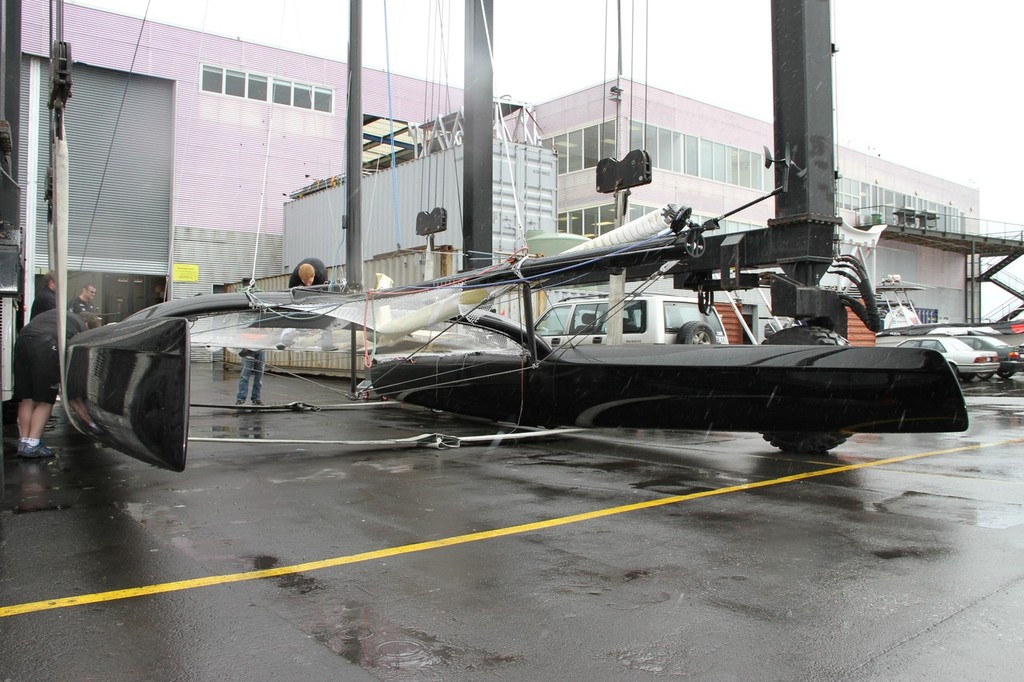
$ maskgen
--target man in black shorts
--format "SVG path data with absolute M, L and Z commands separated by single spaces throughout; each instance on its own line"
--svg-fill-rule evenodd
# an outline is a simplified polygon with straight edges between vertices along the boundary
M 35 315 L 19 332 L 14 348 L 14 385 L 13 398 L 18 401 L 18 422 L 20 437 L 18 455 L 27 458 L 41 458 L 53 456 L 54 452 L 41 442 L 41 437 L 57 396 L 60 378 L 57 339 L 57 309 L 52 309 Z M 87 328 L 87 322 L 77 314 L 67 313 L 66 335 L 68 339 Z

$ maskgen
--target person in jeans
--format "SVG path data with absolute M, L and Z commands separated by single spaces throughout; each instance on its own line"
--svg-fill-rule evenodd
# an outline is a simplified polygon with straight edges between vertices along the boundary
M 262 383 L 267 353 L 263 350 L 256 351 L 246 349 L 239 352 L 239 356 L 242 360 L 242 367 L 236 395 L 236 405 L 243 405 L 248 397 L 251 381 L 251 404 L 256 405 L 262 405 L 261 394 Z

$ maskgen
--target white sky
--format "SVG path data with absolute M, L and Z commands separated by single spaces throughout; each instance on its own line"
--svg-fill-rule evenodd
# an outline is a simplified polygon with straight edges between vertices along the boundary
M 1018 202 L 1024 134 L 1021 116 L 1019 33 L 1024 21 L 1024 4 L 1017 0 L 833 0 L 833 39 L 839 50 L 836 59 L 837 142 L 845 146 L 981 190 L 980 219 L 1009 223 L 1018 233 L 1024 223 L 1024 204 Z M 767 121 L 772 121 L 770 0 L 621 0 L 624 27 L 623 72 L 636 80 Z M 541 102 L 612 78 L 616 69 L 617 0 L 494 0 L 495 93 L 520 101 Z M 348 53 L 348 3 L 340 0 L 67 0 L 149 19 L 346 61 Z M 365 65 L 463 86 L 463 0 L 363 0 Z

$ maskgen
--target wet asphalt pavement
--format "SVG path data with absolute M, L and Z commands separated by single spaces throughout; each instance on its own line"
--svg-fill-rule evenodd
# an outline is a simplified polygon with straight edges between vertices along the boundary
M 781 455 L 755 434 L 607 430 L 498 445 L 487 443 L 442 450 L 376 445 L 283 445 L 261 439 L 372 440 L 425 434 L 484 435 L 494 427 L 399 406 L 295 412 L 193 408 L 191 436 L 252 439 L 244 443 L 193 442 L 185 473 L 164 472 L 87 442 L 60 419 L 45 439 L 60 450 L 54 461 L 23 461 L 14 456 L 13 425 L 4 425 L 5 496 L 0 505 L 0 680 L 609 680 L 1020 680 L 1024 654 L 1024 377 L 965 385 L 973 425 L 966 434 L 857 435 L 827 458 Z M 322 382 L 268 374 L 263 400 L 343 405 L 347 381 Z M 238 375 L 206 364 L 193 366 L 192 402 L 230 405 Z

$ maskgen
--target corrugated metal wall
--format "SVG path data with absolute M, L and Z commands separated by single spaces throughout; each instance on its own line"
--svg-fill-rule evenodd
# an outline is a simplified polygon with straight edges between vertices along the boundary
M 256 233 L 183 227 L 179 226 L 175 232 L 174 259 L 176 263 L 195 264 L 199 266 L 199 282 L 172 282 L 173 298 L 212 293 L 214 286 L 241 282 L 252 277 L 254 259 L 257 264 L 255 275 L 257 279 L 278 275 L 281 271 L 280 257 L 281 249 L 281 236 L 264 234 L 257 239 Z
M 462 250 L 462 195 L 463 155 L 461 145 L 362 179 L 362 250 L 366 258 L 398 250 L 423 246 L 427 239 L 415 234 L 416 214 L 440 206 L 448 211 L 448 230 L 435 235 L 435 245 Z M 556 228 L 557 185 L 554 154 L 550 149 L 520 144 L 509 145 L 510 153 L 505 153 L 505 142 L 494 140 L 494 198 L 493 236 L 495 252 L 511 252 L 515 243 L 517 200 L 523 230 L 538 229 L 553 233 Z M 340 264 L 345 258 L 344 232 L 341 228 L 346 202 L 346 185 L 341 185 L 287 203 L 284 208 L 284 269 L 289 269 L 304 258 L 314 256 L 329 264 Z
M 100 69 L 77 63 L 73 65 L 73 96 L 68 105 L 65 125 L 70 155 L 69 234 L 69 269 L 157 275 L 167 274 L 169 249 L 173 134 L 174 126 L 173 83 L 161 79 Z M 38 195 L 36 232 L 37 267 L 48 268 L 45 198 Z M 45 167 L 49 159 L 48 135 L 39 134 L 40 186 L 45 186 Z M 46 87 L 39 100 L 41 128 L 47 130 Z M 27 69 L 23 69 L 22 83 L 27 92 Z

